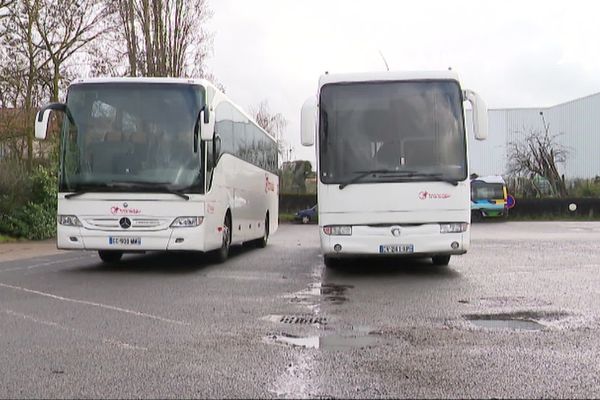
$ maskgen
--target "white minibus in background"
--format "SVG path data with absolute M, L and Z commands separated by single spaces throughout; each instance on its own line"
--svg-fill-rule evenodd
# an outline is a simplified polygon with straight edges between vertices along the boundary
M 266 246 L 268 238 L 278 227 L 278 207 L 277 142 L 212 84 L 204 80 L 164 78 L 111 78 L 78 80 L 69 86 L 66 103 L 53 103 L 42 108 L 36 117 L 35 134 L 38 139 L 45 139 L 50 112 L 55 109 L 65 114 L 60 137 L 60 161 L 57 227 L 57 248 L 63 249 L 97 250 L 101 259 L 106 262 L 118 262 L 124 253 L 155 250 L 164 251 L 213 251 L 218 261 L 224 261 L 228 256 L 230 245 L 253 242 L 262 247 Z
M 464 102 L 469 100 L 473 109 L 473 131 L 476 139 L 482 140 L 487 137 L 487 108 L 477 93 L 462 89 L 457 74 L 451 71 L 406 73 L 388 72 L 345 74 L 326 74 L 320 77 L 317 95 L 309 98 L 303 106 L 301 116 L 302 144 L 309 146 L 316 142 L 318 181 L 318 216 L 321 247 L 326 265 L 331 266 L 344 257 L 371 255 L 394 255 L 431 257 L 435 265 L 448 265 L 451 255 L 465 254 L 470 244 L 470 188 Z

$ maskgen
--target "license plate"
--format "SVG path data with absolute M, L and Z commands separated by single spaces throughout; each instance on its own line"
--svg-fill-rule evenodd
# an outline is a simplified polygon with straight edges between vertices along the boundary
M 141 238 L 139 237 L 115 237 L 111 236 L 110 238 L 109 236 L 109 245 L 141 245 Z
M 404 244 L 402 245 L 380 245 L 379 251 L 383 254 L 404 254 L 413 253 L 414 251 L 414 245 L 412 244 Z

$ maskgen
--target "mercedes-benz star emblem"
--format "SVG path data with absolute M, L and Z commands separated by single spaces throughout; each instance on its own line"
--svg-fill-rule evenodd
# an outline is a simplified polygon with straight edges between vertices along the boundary
M 132 224 L 130 219 L 126 217 L 122 218 L 119 221 L 120 226 L 124 229 L 126 229 L 130 228 Z
M 123 203 L 123 208 L 127 208 L 128 207 L 128 203 L 126 202 Z
M 396 237 L 399 237 L 401 234 L 401 228 L 399 227 L 393 227 L 391 230 L 392 235 Z

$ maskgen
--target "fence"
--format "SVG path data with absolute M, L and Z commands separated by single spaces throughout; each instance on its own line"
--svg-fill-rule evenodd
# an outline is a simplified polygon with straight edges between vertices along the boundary
M 559 199 L 555 198 L 537 199 L 520 199 L 516 199 L 515 207 L 510 210 L 510 216 L 521 217 L 542 217 L 546 216 L 557 217 L 600 218 L 600 198 L 571 198 Z M 309 208 L 318 203 L 316 194 L 280 194 L 280 213 L 294 213 L 302 209 Z M 574 208 L 574 212 L 569 208 Z

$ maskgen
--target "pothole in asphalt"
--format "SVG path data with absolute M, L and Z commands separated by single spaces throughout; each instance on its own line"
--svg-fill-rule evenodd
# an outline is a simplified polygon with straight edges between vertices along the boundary
M 536 307 L 551 306 L 550 302 L 544 300 L 522 296 L 497 296 L 493 297 L 483 297 L 475 300 L 467 299 L 461 299 L 457 302 L 464 304 L 474 304 L 486 307 Z
M 283 333 L 267 335 L 266 340 L 271 343 L 278 343 L 292 346 L 312 349 L 333 350 L 347 350 L 357 348 L 364 348 L 373 346 L 379 344 L 379 338 L 370 335 L 360 336 L 346 336 L 338 335 L 316 336 L 310 336 L 302 337 Z
M 469 321 L 473 324 L 480 327 L 488 329 L 500 329 L 523 330 L 540 330 L 544 329 L 544 325 L 530 320 L 517 320 L 491 319 L 476 319 Z
M 546 312 L 525 311 L 521 312 L 492 314 L 474 314 L 464 315 L 464 318 L 476 326 L 488 329 L 532 330 L 543 330 L 547 326 L 541 322 L 555 322 L 567 316 L 567 314 L 559 312 Z

